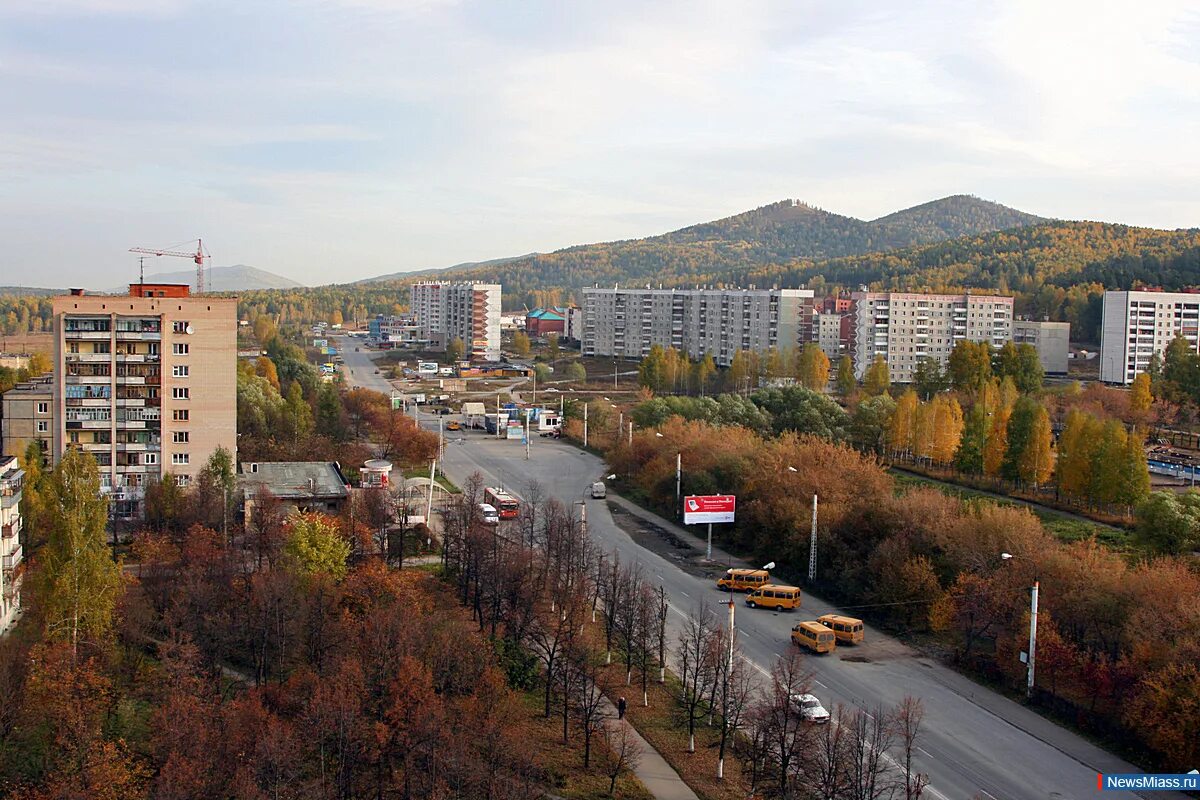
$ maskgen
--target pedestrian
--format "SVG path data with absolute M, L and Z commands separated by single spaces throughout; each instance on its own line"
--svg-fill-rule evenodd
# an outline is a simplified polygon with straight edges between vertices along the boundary
M 625 696 L 619 697 L 617 706 L 618 712 L 618 720 L 623 719 L 626 711 L 627 705 Z

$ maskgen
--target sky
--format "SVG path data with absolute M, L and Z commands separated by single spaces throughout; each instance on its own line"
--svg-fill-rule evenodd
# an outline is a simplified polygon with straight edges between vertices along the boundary
M 969 193 L 1045 216 L 1174 228 L 1200 226 L 1200 9 L 1195 0 L 936 2 L 740 0 L 736 2 L 375 0 L 7 0 L 0 4 L 0 285 L 109 287 L 137 277 L 133 246 L 165 247 L 202 236 L 215 265 L 249 264 L 313 285 L 660 233 L 792 197 L 846 215 L 871 218 L 949 194 Z M 187 261 L 164 258 L 147 271 L 187 269 Z

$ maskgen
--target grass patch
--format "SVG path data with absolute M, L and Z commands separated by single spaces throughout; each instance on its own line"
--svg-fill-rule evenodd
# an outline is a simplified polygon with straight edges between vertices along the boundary
M 443 471 L 439 469 L 435 481 L 440 486 L 448 492 L 454 494 L 461 493 L 461 489 L 454 484 L 450 479 L 446 477 Z M 405 479 L 420 478 L 428 480 L 429 476 L 429 467 L 421 467 L 403 471 Z
M 561 737 L 561 719 L 554 715 L 547 719 L 542 715 L 543 703 L 540 689 L 520 693 L 523 721 L 529 733 L 527 740 L 535 755 L 534 761 L 545 773 L 547 789 L 555 795 L 574 800 L 599 800 L 612 797 L 628 800 L 654 800 L 652 796 L 636 777 L 629 773 L 624 773 L 617 782 L 614 795 L 608 795 L 609 778 L 603 773 L 603 762 L 607 755 L 601 735 L 596 733 L 592 741 L 592 765 L 586 770 L 582 763 L 583 743 L 576 723 L 572 720 L 570 742 L 564 746 Z
M 626 716 L 646 741 L 659 752 L 690 788 L 703 800 L 744 800 L 749 794 L 749 783 L 742 773 L 741 764 L 733 755 L 732 740 L 727 745 L 725 763 L 725 779 L 716 779 L 719 738 L 716 730 L 699 721 L 696 727 L 696 753 L 689 753 L 686 716 L 677 700 L 678 680 L 668 671 L 666 684 L 651 682 L 649 686 L 649 706 L 642 706 L 640 681 L 635 673 L 634 686 L 625 686 L 625 667 L 617 662 L 614 652 L 614 664 L 605 668 L 607 693 L 615 705 L 618 696 L 625 696 L 628 703 Z

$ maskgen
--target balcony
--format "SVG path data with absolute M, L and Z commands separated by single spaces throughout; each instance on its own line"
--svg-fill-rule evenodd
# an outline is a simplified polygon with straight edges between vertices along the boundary
M 119 385 L 146 385 L 146 378 L 143 376 L 127 376 L 116 376 L 116 383 Z
M 67 340 L 109 340 L 112 334 L 108 331 L 80 331 L 64 330 L 64 338 Z
M 111 358 L 111 354 L 107 353 L 73 353 L 69 352 L 64 354 L 64 360 L 68 363 L 108 363 Z
M 3 556 L 2 561 L 0 565 L 7 576 L 11 576 L 12 572 L 20 565 L 23 559 L 23 547 L 18 543 L 16 547 Z
M 145 354 L 126 354 L 118 353 L 115 360 L 120 363 L 144 363 L 151 360 L 157 361 L 158 357 Z
M 117 339 L 123 341 L 161 341 L 161 331 L 157 332 L 148 332 L 118 331 L 116 334 Z

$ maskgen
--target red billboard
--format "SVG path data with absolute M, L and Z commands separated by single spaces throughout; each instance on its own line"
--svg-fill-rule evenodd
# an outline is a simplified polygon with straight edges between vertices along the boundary
M 727 523 L 733 522 L 735 517 L 736 497 L 732 495 L 713 495 L 711 496 L 689 496 L 684 498 L 684 524 Z

